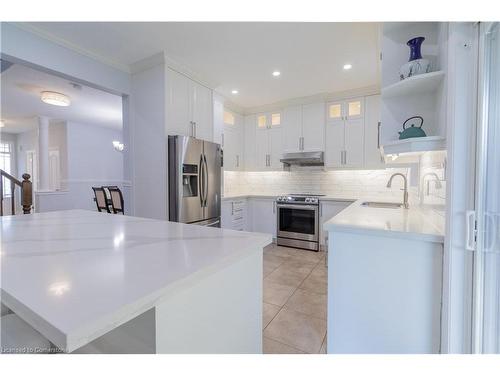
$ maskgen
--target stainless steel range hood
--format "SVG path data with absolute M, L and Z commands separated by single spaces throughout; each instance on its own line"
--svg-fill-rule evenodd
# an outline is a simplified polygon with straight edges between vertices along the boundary
M 286 153 L 282 156 L 284 158 L 279 160 L 284 164 L 290 166 L 290 165 L 309 166 L 324 166 L 324 151 L 318 151 L 316 152 L 306 152 Z

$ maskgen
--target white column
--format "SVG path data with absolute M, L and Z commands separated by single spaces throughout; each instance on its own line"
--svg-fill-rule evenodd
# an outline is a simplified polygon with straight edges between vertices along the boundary
M 38 160 L 38 167 L 39 183 L 38 190 L 43 191 L 49 190 L 49 118 L 40 116 L 38 119 L 38 153 L 39 151 Z

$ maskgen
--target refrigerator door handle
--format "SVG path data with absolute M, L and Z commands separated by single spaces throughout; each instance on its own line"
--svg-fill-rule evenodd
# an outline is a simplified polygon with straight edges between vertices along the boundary
M 209 181 L 208 178 L 209 173 L 208 172 L 208 165 L 206 157 L 205 153 L 204 155 L 203 153 L 204 165 L 205 170 L 204 175 L 204 185 L 205 183 L 204 190 L 204 207 L 206 207 L 207 206 L 208 194 Z
M 201 207 L 204 207 L 204 165 L 203 154 L 200 155 L 199 170 L 199 174 L 198 172 L 199 178 L 199 191 L 200 201 Z

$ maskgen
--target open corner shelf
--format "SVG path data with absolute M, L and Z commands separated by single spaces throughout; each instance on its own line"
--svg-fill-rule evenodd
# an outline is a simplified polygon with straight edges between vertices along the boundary
M 410 138 L 402 140 L 393 141 L 383 145 L 384 155 L 406 153 L 415 152 L 438 151 L 442 150 L 446 150 L 446 138 L 441 136 L 428 136 L 426 137 Z
M 414 76 L 400 81 L 391 85 L 385 87 L 381 89 L 382 98 L 386 99 L 389 98 L 395 98 L 403 96 L 419 94 L 430 93 L 436 91 L 443 78 L 445 73 L 442 70 Z

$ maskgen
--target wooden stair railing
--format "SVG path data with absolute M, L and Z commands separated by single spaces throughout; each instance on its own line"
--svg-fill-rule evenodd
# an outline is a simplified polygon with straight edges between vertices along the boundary
M 32 183 L 30 180 L 31 176 L 26 173 L 22 175 L 23 180 L 22 182 L 17 179 L 13 176 L 3 170 L 0 169 L 0 216 L 3 216 L 4 184 L 4 178 L 8 179 L 12 183 L 10 184 L 11 202 L 11 214 L 14 215 L 16 214 L 16 208 L 15 191 L 16 185 L 20 187 L 21 195 L 21 202 L 23 209 L 23 214 L 30 214 L 32 209 L 33 202 L 32 189 Z

